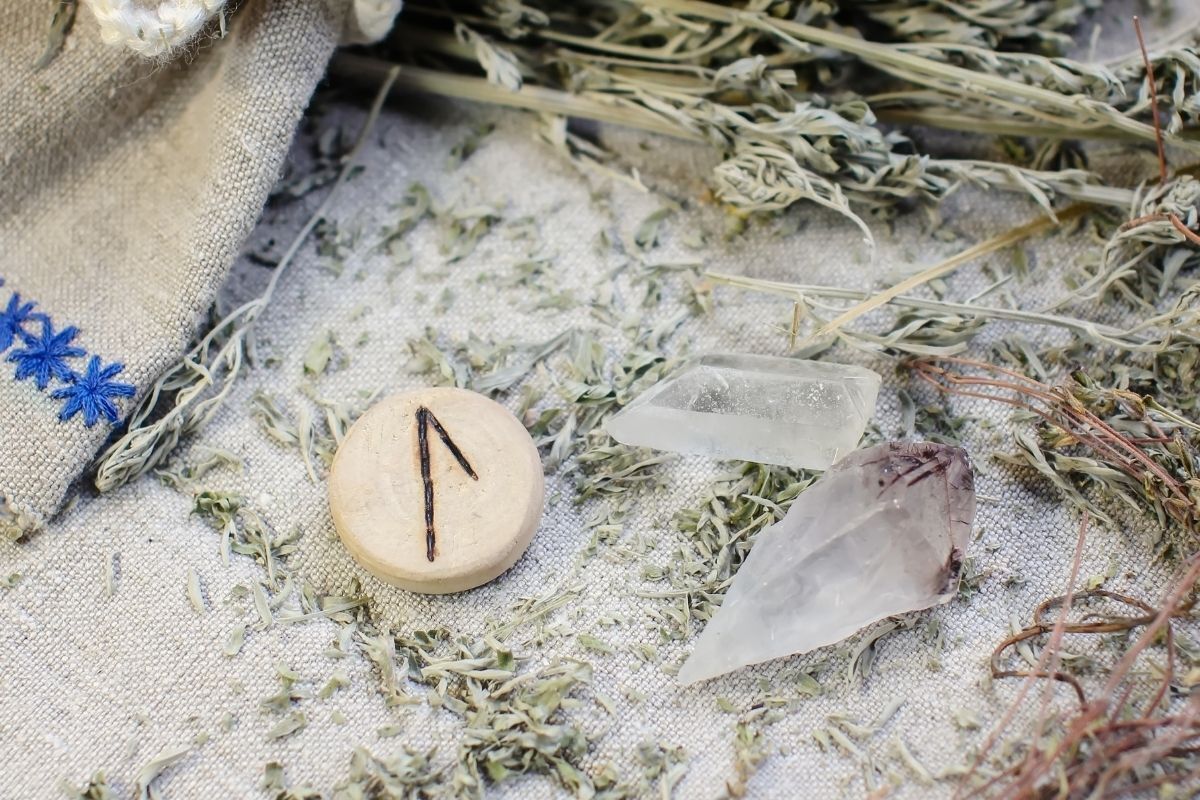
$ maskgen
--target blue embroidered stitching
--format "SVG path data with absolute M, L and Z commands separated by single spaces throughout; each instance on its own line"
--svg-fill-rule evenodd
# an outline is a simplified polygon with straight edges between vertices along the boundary
M 125 367 L 118 361 L 105 365 L 99 356 L 92 355 L 82 375 L 68 365 L 67 360 L 90 356 L 85 349 L 72 343 L 80 331 L 73 325 L 56 331 L 49 314 L 33 311 L 37 304 L 33 301 L 22 302 L 20 293 L 10 292 L 7 306 L 0 310 L 0 354 L 11 349 L 5 360 L 16 364 L 14 380 L 32 379 L 39 390 L 45 392 L 53 379 L 66 385 L 50 392 L 50 397 L 63 403 L 58 417 L 63 423 L 81 414 L 85 427 L 92 428 L 103 416 L 111 425 L 120 422 L 120 412 L 113 399 L 135 396 L 135 386 L 113 380 Z M 29 332 L 28 327 L 33 321 L 41 324 L 41 335 Z M 12 347 L 21 342 L 25 347 Z M 0 277 L 0 286 L 4 285 L 4 279 Z
M 31 311 L 37 303 L 29 302 L 22 305 L 19 293 L 13 293 L 10 297 L 6 310 L 0 313 L 0 352 L 7 350 L 22 333 L 24 324 L 29 321 L 46 319 L 44 315 Z M 0 285 L 4 284 L 0 278 Z
M 65 421 L 82 412 L 86 426 L 91 428 L 102 413 L 112 425 L 119 420 L 119 411 L 110 398 L 134 396 L 135 390 L 132 385 L 111 381 L 124 367 L 116 362 L 101 368 L 101 358 L 92 355 L 85 373 L 82 377 L 77 376 L 74 384 L 52 392 L 52 398 L 67 400 L 60 414 L 60 420 Z
M 79 331 L 73 326 L 56 333 L 51 322 L 47 319 L 42 321 L 42 332 L 40 338 L 21 331 L 21 337 L 28 346 L 12 350 L 7 360 L 17 364 L 15 380 L 33 378 L 39 390 L 45 391 L 52 377 L 64 382 L 71 382 L 75 372 L 66 364 L 66 359 L 85 355 L 84 349 L 69 345 Z

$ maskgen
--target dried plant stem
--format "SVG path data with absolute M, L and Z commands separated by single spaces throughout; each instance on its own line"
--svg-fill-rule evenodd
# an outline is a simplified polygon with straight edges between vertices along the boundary
M 1106 698 L 1115 692 L 1124 676 L 1131 668 L 1139 653 L 1154 642 L 1160 631 L 1167 627 L 1172 617 L 1191 610 L 1191 601 L 1185 605 L 1185 601 L 1194 591 L 1196 582 L 1200 577 L 1200 553 L 1192 556 L 1183 577 L 1177 582 L 1164 602 L 1162 608 L 1132 648 L 1125 655 L 1114 670 L 1104 688 L 1103 694 Z M 1118 709 L 1114 708 L 1110 717 L 1115 720 Z
M 614 78 L 652 78 L 643 86 L 704 93 L 703 81 L 715 75 L 705 65 L 729 57 L 726 51 L 747 54 L 746 41 L 773 42 L 781 51 L 753 56 L 775 70 L 819 61 L 813 44 L 845 53 L 892 76 L 924 88 L 903 88 L 866 98 L 873 108 L 876 103 L 919 107 L 894 109 L 901 114 L 918 113 L 922 124 L 974 132 L 1001 133 L 1000 126 L 1022 126 L 1009 133 L 1057 138 L 1119 138 L 1145 140 L 1153 138 L 1151 127 L 1132 118 L 1132 111 L 1086 95 L 1089 80 L 1115 98 L 1129 94 L 1117 74 L 1105 67 L 1046 57 L 1030 52 L 1007 52 L 962 41 L 949 41 L 937 37 L 889 43 L 842 34 L 840 26 L 819 27 L 788 20 L 764 3 L 751 2 L 739 7 L 688 0 L 626 0 L 620 3 L 595 5 L 619 13 L 619 19 L 607 27 L 582 25 L 593 33 L 589 36 L 568 25 L 569 11 L 514 34 L 486 4 L 476 14 L 417 4 L 408 6 L 419 16 L 499 31 L 522 61 L 537 62 L 538 54 L 525 45 L 537 41 L 559 45 L 551 58 L 564 64 L 597 68 Z M 1172 125 L 1175 141 L 1195 141 L 1197 130 Z M 651 70 L 674 71 L 667 82 L 653 81 Z M 640 29 L 630 22 L 638 13 L 652 20 Z M 442 45 L 420 42 L 416 49 L 446 51 Z M 1119 72 L 1128 70 L 1127 58 L 1113 66 Z M 651 34 L 655 43 L 644 43 L 637 33 Z M 706 29 L 709 35 L 694 43 L 691 38 Z M 1185 74 L 1191 63 L 1186 55 L 1181 57 Z M 970 68 L 955 66 L 958 61 L 978 66 Z
M 602 99 L 616 96 L 597 92 L 582 94 L 526 84 L 515 90 L 496 85 L 486 79 L 403 65 L 395 84 L 396 91 L 412 91 L 463 100 L 613 124 L 698 143 L 710 143 L 708 139 L 696 131 L 666 122 L 664 118 L 635 106 Z M 1047 178 L 1047 185 L 1055 194 L 1083 203 L 1126 209 L 1133 203 L 1134 193 L 1127 189 L 1088 183 L 1079 184 L 1066 180 L 1056 180 L 1051 173 Z M 340 52 L 332 60 L 330 70 L 332 76 L 366 86 L 375 86 L 396 64 L 373 57 Z M 947 160 L 944 164 L 961 166 L 979 181 L 1009 191 L 1029 194 L 1029 185 L 1008 167 L 988 162 Z
M 1024 673 L 1026 678 L 1002 718 L 992 730 L 977 753 L 970 769 L 963 780 L 963 785 L 955 795 L 956 799 L 963 796 L 961 791 L 978 770 L 984 759 L 1015 716 L 1037 677 L 1058 677 L 1056 647 L 1044 648 L 1034 669 L 1027 673 L 1008 672 L 997 669 L 997 653 L 1003 651 L 1014 637 L 1010 637 L 993 653 L 992 668 L 994 677 L 1016 676 Z M 1052 640 L 1056 643 L 1060 640 L 1065 629 L 1081 562 L 1089 517 L 1085 510 L 1081 522 L 1065 595 L 1062 604 L 1063 608 L 1054 626 Z M 985 790 L 991 785 L 991 781 L 966 795 L 971 796 Z M 1073 683 L 1083 702 L 1083 694 L 1073 678 L 1066 677 Z M 1047 671 L 1046 666 L 1053 652 L 1055 659 Z
M 1196 245 L 1200 245 L 1200 235 L 1188 228 L 1176 214 L 1169 214 L 1167 217 L 1175 229 L 1189 241 Z
M 1077 584 L 1090 517 L 1089 511 L 1083 510 L 1066 590 L 1061 604 L 1062 609 L 1055 623 L 1048 646 L 1051 654 L 1046 671 L 1049 675 L 1058 675 L 1061 662 L 1061 655 L 1059 650 L 1067 624 Z M 1037 750 L 1037 741 L 1045 732 L 1045 726 L 1050 705 L 1054 697 L 1053 682 L 1048 682 L 1045 686 L 1036 724 L 1034 746 L 1029 749 L 1027 762 Z
M 1128 700 L 1132 687 L 1127 687 L 1117 703 L 1109 701 L 1131 670 L 1138 657 L 1157 640 L 1161 632 L 1166 631 L 1168 649 L 1173 650 L 1174 642 L 1169 623 L 1172 618 L 1186 614 L 1191 611 L 1192 601 L 1184 601 L 1194 593 L 1196 581 L 1200 576 L 1200 553 L 1192 557 L 1182 578 L 1175 584 L 1158 613 L 1112 671 L 1099 700 L 1090 703 L 1086 711 L 1071 724 L 1067 735 L 1045 759 L 1046 770 L 1071 746 L 1096 734 L 1095 721 L 1107 713 L 1109 724 L 1119 731 L 1120 725 L 1117 720 Z M 1196 737 L 1197 696 L 1193 696 L 1182 714 L 1171 720 L 1181 728 L 1176 735 L 1165 737 L 1168 741 L 1147 745 L 1142 759 L 1152 759 L 1166 755 L 1183 736 Z M 1084 776 L 1089 784 L 1094 774 L 1110 764 L 1112 759 L 1103 757 L 1091 759 Z M 1163 696 L 1165 690 L 1161 686 L 1142 716 L 1142 721 L 1146 723 Z M 1112 770 L 1121 766 L 1131 767 L 1136 765 L 1116 763 L 1107 769 L 1099 779 L 1100 790 L 1111 780 Z M 1164 686 L 1172 679 L 1169 671 L 1163 678 Z
M 994 650 L 990 661 L 993 678 L 1022 677 L 1026 679 L 999 724 L 993 729 L 956 794 L 957 798 L 984 796 L 1001 798 L 1080 797 L 1101 798 L 1137 796 L 1148 788 L 1169 784 L 1181 792 L 1194 785 L 1200 771 L 1177 759 L 1195 755 L 1200 734 L 1200 697 L 1170 700 L 1167 694 L 1174 683 L 1176 638 L 1171 623 L 1174 619 L 1189 618 L 1196 601 L 1195 590 L 1200 574 L 1200 553 L 1193 553 L 1157 608 L 1126 594 L 1100 588 L 1074 593 L 1087 518 L 1085 514 L 1076 548 L 1067 594 L 1043 601 L 1034 612 L 1033 624 L 1003 640 Z M 1049 747 L 1039 747 L 1036 739 L 1025 744 L 1024 756 L 979 785 L 968 786 L 982 761 L 1014 718 L 1035 678 L 1066 683 L 1074 689 L 1081 705 L 1073 717 L 1061 719 L 1062 729 Z M 1124 633 L 1144 628 L 1114 666 L 1097 696 L 1090 700 L 1078 678 L 1058 670 L 1064 636 Z M 1154 691 L 1139 709 L 1130 706 L 1135 684 L 1131 679 L 1135 663 L 1151 647 L 1161 642 L 1166 652 L 1166 665 Z M 1050 635 L 1032 670 L 1016 670 L 1003 667 L 1004 654 L 1017 644 Z M 1067 621 L 1071 606 L 1093 598 L 1117 602 L 1141 612 L 1130 617 L 1087 613 L 1080 622 Z M 1038 714 L 1035 736 L 1041 737 L 1048 714 L 1050 683 Z M 1048 618 L 1055 607 L 1062 609 L 1053 623 Z
M 1075 690 L 1080 702 L 1079 714 L 1068 726 L 1067 734 L 1048 750 L 1030 747 L 1022 761 L 974 788 L 960 787 L 960 798 L 986 794 L 992 787 L 1001 786 L 1002 797 L 1034 797 L 1039 782 L 1046 779 L 1062 756 L 1074 753 L 1083 739 L 1100 746 L 1099 753 L 1070 766 L 1066 771 L 1072 789 L 1087 789 L 1110 784 L 1120 770 L 1132 770 L 1128 756 L 1135 753 L 1143 763 L 1164 756 L 1183 739 L 1200 735 L 1194 726 L 1195 709 L 1188 707 L 1183 714 L 1155 717 L 1173 679 L 1175 639 L 1169 620 L 1189 616 L 1194 601 L 1186 599 L 1200 572 L 1200 561 L 1187 570 L 1166 599 L 1160 611 L 1126 594 L 1098 589 L 1048 599 L 1040 604 L 1034 614 L 1034 624 L 1006 638 L 992 651 L 991 666 L 993 678 L 1024 677 L 1023 689 L 1038 678 L 1067 683 Z M 1135 643 L 1127 650 L 1098 699 L 1089 701 L 1079 680 L 1054 668 L 1043 669 L 1048 653 L 1052 664 L 1057 662 L 1064 635 L 1123 633 L 1142 627 L 1147 628 Z M 1120 694 L 1116 694 L 1138 658 L 1162 633 L 1168 664 L 1157 689 L 1138 717 L 1130 720 L 1124 715 L 1132 688 L 1128 683 Z M 1111 599 L 1144 612 L 1137 616 L 1107 616 L 1082 622 L 1065 622 L 1071 602 L 1092 598 Z M 1048 634 L 1052 635 L 1033 670 L 1006 670 L 1000 665 L 1006 650 L 1019 643 Z M 1025 697 L 1020 692 L 1002 722 L 984 747 L 990 749 Z M 1152 734 L 1155 729 L 1174 727 L 1178 730 L 1163 737 L 1166 741 L 1145 741 L 1142 737 Z M 1053 626 L 1045 618 L 1056 605 L 1064 608 Z M 1093 789 L 1092 797 L 1107 796 L 1099 789 Z M 1127 737 L 1120 735 L 1124 729 L 1133 732 Z
M 1085 127 L 1075 129 L 1053 124 L 1046 124 L 1005 118 L 994 115 L 965 113 L 960 109 L 887 107 L 889 95 L 879 95 L 866 98 L 871 103 L 877 118 L 882 122 L 900 125 L 915 125 L 976 134 L 1064 140 L 1142 141 L 1144 137 L 1131 135 L 1128 131 L 1107 128 Z M 1177 134 L 1180 139 L 1200 140 L 1200 131 L 1185 128 Z M 896 100 L 903 99 L 908 93 L 895 93 Z
M 1133 23 L 1142 60 L 1146 70 L 1150 107 L 1155 134 L 1155 138 L 1160 174 L 1160 183 L 1166 184 L 1168 173 L 1164 139 L 1161 129 L 1157 98 L 1156 83 L 1153 70 L 1153 66 L 1147 51 L 1140 19 L 1136 14 L 1133 18 Z
M 113 490 L 160 464 L 170 453 L 182 437 L 201 428 L 212 418 L 223 403 L 240 373 L 244 360 L 245 340 L 256 320 L 268 305 L 280 280 L 313 230 L 327 212 L 340 187 L 345 183 L 382 110 L 383 104 L 400 70 L 394 68 L 385 77 L 354 145 L 348 154 L 333 185 L 282 256 L 262 294 L 236 309 L 219 322 L 177 364 L 162 375 L 130 416 L 126 432 L 103 453 L 98 462 L 95 485 L 102 492 Z M 174 404 L 165 414 L 152 419 L 160 400 L 169 392 L 174 392 Z M 220 388 L 215 394 L 208 393 L 213 386 Z
M 701 136 L 678 126 L 669 125 L 654 115 L 628 106 L 620 106 L 588 96 L 527 84 L 516 90 L 509 90 L 489 82 L 485 79 L 407 65 L 399 66 L 377 58 L 339 51 L 331 60 L 330 76 L 373 87 L 393 69 L 400 69 L 394 84 L 394 91 L 412 91 L 469 101 L 610 123 L 654 133 L 697 142 L 705 141 Z
M 1086 205 L 1076 204 L 1057 214 L 1057 219 L 1043 217 L 976 244 L 932 266 L 853 306 L 821 327 L 808 337 L 806 344 L 834 333 L 848 323 L 921 285 L 951 272 L 960 266 L 983 256 L 1011 246 L 1019 242 L 1081 216 L 1088 210 Z
M 900 295 L 890 299 L 887 304 L 916 309 L 981 317 L 986 319 L 1011 321 L 1066 330 L 1092 340 L 1130 352 L 1155 352 L 1160 349 L 1160 344 L 1136 335 L 1149 326 L 1141 324 L 1129 330 L 1066 316 L 1020 310 L 944 301 Z M 872 295 L 864 291 L 839 287 L 788 283 L 708 271 L 704 276 L 715 283 L 785 297 L 797 302 L 808 303 L 812 297 L 819 297 L 860 301 L 868 299 Z
M 1083 409 L 1071 398 L 1050 388 L 1042 392 L 1030 387 L 1044 387 L 1041 383 L 1004 369 L 973 360 L 945 357 L 943 361 L 1009 374 L 1028 381 L 1027 385 L 986 378 L 958 375 L 924 364 L 918 365 L 918 375 L 928 381 L 934 373 L 954 385 L 970 385 L 1009 390 L 1021 396 L 1036 399 L 1051 409 L 1046 410 L 1017 399 L 1000 398 L 978 392 L 960 391 L 963 396 L 997 400 L 1032 412 L 1048 422 L 1071 431 L 1075 436 L 1106 456 L 1118 460 L 1134 478 L 1140 477 L 1136 471 L 1135 461 L 1165 484 L 1181 503 L 1188 504 L 1190 500 L 1184 488 L 1151 459 L 1142 452 L 1130 438 L 1118 432 L 1097 416 Z M 1090 429 L 1098 430 L 1099 434 L 1094 436 L 1089 433 Z

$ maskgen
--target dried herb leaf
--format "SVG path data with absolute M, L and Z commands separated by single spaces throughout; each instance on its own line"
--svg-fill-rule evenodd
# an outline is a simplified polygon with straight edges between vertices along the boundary
M 225 644 L 223 648 L 223 652 L 228 658 L 237 655 L 241 650 L 244 644 L 247 625 L 238 625 L 233 628 L 227 636 Z
M 56 0 L 55 10 L 50 23 L 49 28 L 46 47 L 34 66 L 34 70 L 42 70 L 49 66 L 55 59 L 61 51 L 74 22 L 78 6 L 78 0 Z
M 203 615 L 207 611 L 204 603 L 199 575 L 193 568 L 189 568 L 187 578 L 187 592 L 190 604 L 197 613 Z
M 283 719 L 278 722 L 267 732 L 266 736 L 267 740 L 273 740 L 287 737 L 293 735 L 303 729 L 307 724 L 307 719 L 303 712 L 297 710 L 291 712 Z
M 153 787 L 153 783 L 170 767 L 184 758 L 192 750 L 190 746 L 165 748 L 149 761 L 139 770 L 136 781 L 139 800 L 149 800 L 158 797 L 158 793 Z

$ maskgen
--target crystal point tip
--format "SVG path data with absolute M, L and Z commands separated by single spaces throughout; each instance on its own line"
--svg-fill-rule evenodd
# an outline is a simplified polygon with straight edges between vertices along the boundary
M 678 452 L 812 469 L 824 469 L 856 447 L 874 411 L 881 380 L 879 374 L 858 366 L 767 356 L 736 354 L 712 354 L 697 358 L 679 371 L 656 384 L 607 421 L 605 430 L 620 443 Z
M 950 600 L 956 592 L 975 510 L 974 481 L 969 459 L 963 449 L 934 443 L 891 442 L 854 452 L 839 462 L 794 501 L 783 520 L 761 532 L 728 590 L 722 605 L 702 633 L 693 652 L 678 674 L 684 684 L 715 677 L 743 666 L 810 651 L 843 640 L 869 624 L 894 615 L 920 610 Z

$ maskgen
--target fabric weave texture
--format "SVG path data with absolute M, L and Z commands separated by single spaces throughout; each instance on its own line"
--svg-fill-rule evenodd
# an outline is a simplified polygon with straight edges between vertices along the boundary
M 603 127 L 597 135 L 625 173 L 642 175 L 651 192 L 565 158 L 539 138 L 536 117 L 413 98 L 387 109 L 328 217 L 351 242 L 337 260 L 310 241 L 256 326 L 257 359 L 211 424 L 177 454 L 187 464 L 219 448 L 242 462 L 204 476 L 204 488 L 241 494 L 275 533 L 298 533 L 290 569 L 319 593 L 364 595 L 375 623 L 402 632 L 441 627 L 475 638 L 506 622 L 519 602 L 574 587 L 574 602 L 513 635 L 517 653 L 530 667 L 572 657 L 594 664 L 595 681 L 570 713 L 595 740 L 579 767 L 596 772 L 606 765 L 635 784 L 645 772 L 644 744 L 680 749 L 684 771 L 673 798 L 721 798 L 736 775 L 735 723 L 748 716 L 762 733 L 764 759 L 748 779 L 747 796 L 769 800 L 857 798 L 886 783 L 896 798 L 950 798 L 953 774 L 1014 695 L 1016 681 L 988 681 L 988 655 L 1044 598 L 1064 592 L 1079 519 L 1043 481 L 993 459 L 993 450 L 1011 451 L 1013 423 L 1003 406 L 956 399 L 953 411 L 978 418 L 964 441 L 977 470 L 978 513 L 968 555 L 980 586 L 879 641 L 866 678 L 846 677 L 858 639 L 682 688 L 667 669 L 690 653 L 700 623 L 673 637 L 663 615 L 677 605 L 649 575 L 677 559 L 683 540 L 672 518 L 697 505 L 728 466 L 699 456 L 672 458 L 612 539 L 600 541 L 587 523 L 599 507 L 575 504 L 576 472 L 548 474 L 546 515 L 527 553 L 512 570 L 480 589 L 445 597 L 416 596 L 377 581 L 352 561 L 332 530 L 322 469 L 312 481 L 298 452 L 268 437 L 250 412 L 255 393 L 266 392 L 293 418 L 317 396 L 343 402 L 430 384 L 435 377 L 406 370 L 415 339 L 544 342 L 569 329 L 596 329 L 610 361 L 639 346 L 638 335 L 674 319 L 687 304 L 682 281 L 664 280 L 661 297 L 647 304 L 646 262 L 702 263 L 705 268 L 778 280 L 869 289 L 1037 216 L 1027 199 L 965 190 L 946 203 L 940 238 L 913 216 L 874 225 L 879 244 L 872 257 L 846 220 L 808 207 L 756 223 L 732 242 L 721 239 L 726 214 L 709 200 L 704 178 L 717 159 L 705 148 Z M 339 660 L 326 653 L 341 629 L 326 619 L 260 628 L 245 589 L 265 578 L 263 569 L 246 555 L 222 561 L 219 533 L 193 512 L 193 497 L 148 475 L 102 498 L 86 493 L 21 543 L 0 538 L 0 795 L 57 798 L 61 778 L 78 785 L 102 770 L 119 797 L 135 797 L 139 771 L 161 751 L 188 748 L 153 784 L 166 799 L 269 797 L 260 784 L 269 761 L 329 796 L 360 745 L 381 756 L 434 747 L 438 766 L 453 768 L 464 722 L 411 685 L 417 704 L 387 707 L 375 668 L 360 649 Z M 320 201 L 321 189 L 259 215 L 308 99 L 342 30 L 346 2 L 248 0 L 233 13 L 225 40 L 200 40 L 182 61 L 157 66 L 101 44 L 83 13 L 63 53 L 42 73 L 31 72 L 45 40 L 46 8 L 35 0 L 19 0 L 0 15 L 0 278 L 61 328 L 77 326 L 75 345 L 97 355 L 96 383 L 112 361 L 126 365 L 114 379 L 144 390 L 179 354 L 219 291 L 233 304 L 259 292 L 271 272 L 238 251 L 277 254 Z M 111 429 L 102 417 L 89 429 L 87 407 L 60 421 L 64 403 L 0 360 L 0 496 L 40 521 L 53 514 Z M 791 308 L 787 300 L 717 289 L 712 313 L 687 316 L 664 344 L 669 355 L 726 351 L 785 355 Z M 1145 520 L 1124 516 L 1121 530 L 1092 525 L 1079 575 L 1112 575 L 1105 586 L 1154 602 L 1168 577 L 1149 543 L 1156 530 Z M 425 220 L 405 237 L 412 261 L 371 244 L 413 182 L 425 184 L 444 213 L 489 204 L 502 220 L 466 258 L 448 262 L 438 220 Z M 1082 234 L 1044 239 L 1029 247 L 1032 274 L 996 291 L 992 301 L 1040 308 L 1058 295 L 1074 260 L 1096 246 Z M 875 424 L 883 438 L 904 438 L 895 360 L 839 347 L 825 357 L 876 369 L 884 378 Z M 311 170 L 313 142 L 339 129 L 348 142 L 364 120 L 360 105 L 343 101 L 314 110 L 309 130 L 290 148 L 291 169 Z M 267 738 L 280 717 L 261 704 L 280 690 L 279 666 L 298 672 L 306 727 L 285 738 Z M 536 800 L 566 796 L 551 777 L 527 774 L 488 790 L 488 797 Z M 673 205 L 657 249 L 597 247 L 598 236 L 627 244 L 642 221 L 665 204 Z M 820 738 L 838 716 L 869 726 L 891 709 L 881 728 L 841 749 Z M 973 264 L 944 281 L 948 299 L 970 298 L 995 279 Z M 335 368 L 315 378 L 303 370 L 313 342 L 331 332 L 338 345 Z M 449 154 L 487 123 L 497 126 L 460 165 Z M 901 745 L 933 775 L 951 775 L 928 786 L 896 753 Z M 345 669 L 350 684 L 326 699 L 315 696 L 336 669 Z M 535 378 L 552 385 L 569 377 L 560 354 Z M 975 356 L 1014 327 L 994 324 L 972 345 Z M 756 715 L 777 697 L 796 701 L 775 721 Z M 237 656 L 222 652 L 237 625 L 251 626 Z M 1053 331 L 1022 329 L 1032 343 L 1063 342 Z M 197 575 L 203 612 L 188 602 L 189 575 Z M 581 645 L 581 631 L 608 643 L 611 655 Z M 703 249 L 687 245 L 696 230 L 711 233 Z M 645 784 L 646 798 L 665 794 L 656 777 Z M 632 648 L 651 644 L 658 654 L 647 663 Z M 806 672 L 820 681 L 817 695 L 798 677 Z M 92 361 L 79 356 L 74 371 L 87 377 Z M 530 285 L 531 254 L 544 260 Z M 518 391 L 498 398 L 516 410 Z
M 511 571 L 476 591 L 440 597 L 414 595 L 377 581 L 353 562 L 332 530 L 324 481 L 311 482 L 299 453 L 268 438 L 249 412 L 255 392 L 266 392 L 293 417 L 316 395 L 340 402 L 430 384 L 435 377 L 406 370 L 412 340 L 432 335 L 445 346 L 469 336 L 536 344 L 572 328 L 597 328 L 612 359 L 636 346 L 634 333 L 676 315 L 684 303 L 677 286 L 647 308 L 638 269 L 610 249 L 595 247 L 599 233 L 625 240 L 667 197 L 684 205 L 666 221 L 654 261 L 702 260 L 708 268 L 775 279 L 866 288 L 1030 219 L 1037 210 L 1023 199 L 964 191 L 944 211 L 955 241 L 934 240 L 914 217 L 877 229 L 878 251 L 872 261 L 854 228 L 832 214 L 802 209 L 793 217 L 762 223 L 730 243 L 715 235 L 699 253 L 684 244 L 689 230 L 721 231 L 723 211 L 698 199 L 714 154 L 702 148 L 606 128 L 602 141 L 654 188 L 649 194 L 567 161 L 537 138 L 535 117 L 413 99 L 386 111 L 363 154 L 362 170 L 335 202 L 329 217 L 355 240 L 339 266 L 310 243 L 283 281 L 258 330 L 260 366 L 249 372 L 213 423 L 180 453 L 184 461 L 202 458 L 206 448 L 228 449 L 244 464 L 205 476 L 204 487 L 240 493 L 277 533 L 299 531 L 293 570 L 322 593 L 364 592 L 375 622 L 404 632 L 441 627 L 475 638 L 506 621 L 518 602 L 576 585 L 582 594 L 567 607 L 514 635 L 517 652 L 533 666 L 561 657 L 589 660 L 596 676 L 573 715 L 596 740 L 581 766 L 637 780 L 643 770 L 639 746 L 681 747 L 685 772 L 673 798 L 720 798 L 735 771 L 735 723 L 768 697 L 803 697 L 797 675 L 811 670 L 823 689 L 761 729 L 767 756 L 748 783 L 748 797 L 780 800 L 866 797 L 868 780 L 898 784 L 894 798 L 950 797 L 953 778 L 925 786 L 895 756 L 898 740 L 933 774 L 960 766 L 1012 697 L 1017 681 L 988 682 L 987 655 L 1041 600 L 1064 590 L 1079 519 L 1033 474 L 998 463 L 990 451 L 1011 449 L 1011 424 L 1004 409 L 974 401 L 954 401 L 953 411 L 985 420 L 965 441 L 977 468 L 979 503 L 968 573 L 986 573 L 978 592 L 920 615 L 916 625 L 880 640 L 867 679 L 846 679 L 851 652 L 862 640 L 747 669 L 685 689 L 664 668 L 689 654 L 700 623 L 683 640 L 665 636 L 662 614 L 672 601 L 645 596 L 668 587 L 644 576 L 676 559 L 681 540 L 672 517 L 696 506 L 727 465 L 699 457 L 677 457 L 665 466 L 662 485 L 640 500 L 615 542 L 596 543 L 587 522 L 597 505 L 573 503 L 576 474 L 548 475 L 546 516 L 527 553 Z M 12 745 L 3 774 L 21 796 L 48 797 L 59 777 L 79 783 L 101 768 L 120 791 L 131 792 L 138 770 L 156 754 L 208 735 L 155 783 L 170 798 L 256 797 L 266 762 L 281 762 L 289 780 L 329 792 L 347 776 L 351 751 L 361 745 L 380 756 L 436 746 L 435 762 L 450 769 L 464 728 L 461 718 L 427 704 L 423 688 L 408 687 L 419 703 L 388 708 L 378 690 L 379 674 L 360 650 L 343 660 L 324 653 L 341 629 L 327 620 L 250 631 L 238 656 L 221 653 L 231 629 L 256 620 L 252 604 L 234 590 L 263 578 L 263 569 L 245 556 L 222 564 L 218 533 L 193 514 L 191 497 L 148 477 L 102 498 L 85 498 L 25 544 L 0 543 L 0 571 L 24 576 L 0 600 L 0 731 Z M 689 318 L 665 344 L 670 354 L 731 351 L 783 355 L 791 309 L 786 300 L 717 289 L 714 313 Z M 411 264 L 371 245 L 412 182 L 425 184 L 442 210 L 494 205 L 503 219 L 469 257 L 447 264 L 438 223 L 428 219 L 407 235 Z M 1152 528 L 1135 519 L 1122 531 L 1093 524 L 1080 575 L 1099 575 L 1118 567 L 1108 586 L 1153 601 L 1167 578 L 1147 542 Z M 290 738 L 265 739 L 280 717 L 259 705 L 279 689 L 277 664 L 296 670 L 314 694 L 338 667 L 352 682 L 330 698 L 297 701 L 309 724 Z M 1032 248 L 1037 273 L 1019 284 L 1022 299 L 1035 307 L 1057 293 L 1062 272 L 1091 242 L 1058 236 Z M 870 367 L 885 376 L 875 423 L 885 437 L 902 437 L 894 361 L 839 348 L 826 357 Z M 247 246 L 260 253 L 288 240 L 320 198 L 316 192 L 268 212 Z M 313 139 L 338 127 L 351 137 L 363 120 L 361 107 L 335 104 L 292 150 L 296 171 L 308 169 Z M 869 725 L 898 702 L 900 707 L 877 734 L 854 741 L 862 757 L 817 742 L 835 714 Z M 537 307 L 544 291 L 522 286 L 520 267 L 533 247 L 550 258 L 540 282 L 576 299 L 565 310 Z M 534 800 L 567 796 L 550 777 L 530 774 L 489 789 L 488 797 Z M 336 368 L 314 380 L 302 368 L 313 342 L 332 331 L 341 351 Z M 242 258 L 227 289 L 236 303 L 261 288 L 270 271 Z M 946 281 L 949 298 L 967 298 L 993 280 L 977 267 L 966 267 Z M 489 122 L 498 125 L 464 164 L 447 166 L 451 148 Z M 190 569 L 200 578 L 207 611 L 196 614 L 185 591 Z M 601 299 L 631 330 L 598 325 L 591 303 Z M 607 642 L 614 654 L 591 652 L 578 642 L 580 631 Z M 104 565 L 115 561 L 115 592 L 105 593 Z M 654 645 L 657 659 L 645 664 L 631 648 Z M 546 365 L 557 380 L 566 377 L 562 358 Z M 1056 341 L 1053 333 L 1025 330 L 1032 341 Z M 1014 332 L 999 325 L 980 341 Z M 516 409 L 519 391 L 498 398 Z M 535 220 L 533 239 L 516 234 Z M 662 796 L 652 781 L 645 796 Z

